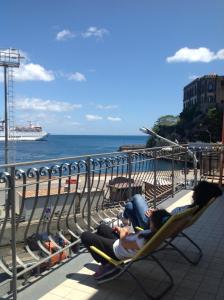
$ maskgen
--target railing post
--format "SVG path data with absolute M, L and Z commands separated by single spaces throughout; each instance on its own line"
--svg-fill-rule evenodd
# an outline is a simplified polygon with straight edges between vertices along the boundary
M 171 173 L 172 183 L 172 197 L 174 197 L 175 192 L 175 188 L 174 173 L 174 149 L 172 146 L 172 169 Z
M 185 151 L 186 149 L 185 155 L 185 159 L 184 174 L 184 178 L 185 190 L 187 187 L 187 163 L 188 153 L 186 148 Z
M 129 200 L 132 196 L 132 190 L 131 181 L 132 169 L 131 154 L 133 154 L 129 152 L 128 155 L 128 177 L 129 181 L 128 184 L 129 182 L 128 187 L 128 198 Z
M 220 170 L 219 185 L 222 186 L 223 172 L 223 163 L 224 159 L 223 150 L 223 145 L 221 146 L 220 159 L 220 164 L 219 168 Z
M 91 165 L 90 161 L 91 163 L 91 159 L 89 156 L 87 159 L 87 220 L 88 230 L 92 229 L 91 228 Z
M 200 175 L 200 179 L 203 175 L 203 164 L 202 155 L 202 151 L 200 151 L 199 154 L 199 164 L 200 168 L 199 166 Z
M 15 202 L 15 167 L 11 167 L 10 176 L 11 174 L 11 183 L 9 197 L 10 204 L 11 210 L 11 241 L 12 261 L 12 273 L 13 273 L 11 289 L 13 294 L 13 300 L 16 300 L 17 298 L 17 270 L 16 251 L 16 221 Z
M 153 154 L 154 158 L 154 171 L 153 169 L 154 177 L 154 186 L 153 201 L 153 207 L 156 208 L 157 204 L 157 192 L 156 194 L 157 190 L 157 151 L 155 150 Z
M 193 155 L 193 160 L 194 174 L 194 186 L 198 185 L 197 184 L 197 160 L 196 155 L 194 151 L 195 150 L 192 151 Z

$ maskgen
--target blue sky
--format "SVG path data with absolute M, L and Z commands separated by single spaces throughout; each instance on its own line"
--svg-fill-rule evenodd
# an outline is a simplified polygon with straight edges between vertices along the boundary
M 49 133 L 70 134 L 141 134 L 138 127 L 145 126 L 151 127 L 161 115 L 172 114 L 177 115 L 182 111 L 183 87 L 196 77 L 212 73 L 224 76 L 224 2 L 215 0 L 162 1 L 106 0 L 63 0 L 25 0 L 15 1 L 9 0 L 0 2 L 0 49 L 12 47 L 20 50 L 25 58 L 19 69 L 15 71 L 14 99 L 15 105 L 14 111 L 16 124 L 23 124 L 30 120 L 43 126 Z M 3 112 L 3 92 L 2 73 L 0 73 L 0 81 L 1 112 Z

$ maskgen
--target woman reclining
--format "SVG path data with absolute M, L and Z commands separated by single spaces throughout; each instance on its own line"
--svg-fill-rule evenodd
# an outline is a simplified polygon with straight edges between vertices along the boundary
M 154 209 L 148 207 L 148 205 L 144 197 L 139 194 L 135 194 L 126 204 L 123 212 L 117 217 L 121 219 L 125 225 L 131 222 L 134 228 L 136 227 L 147 228 L 150 218 L 151 213 Z M 197 205 L 199 210 L 207 204 L 211 198 L 220 196 L 222 195 L 222 191 L 218 185 L 216 184 L 205 181 L 200 181 L 198 185 L 194 187 L 192 199 L 192 204 L 179 207 L 177 207 L 171 211 L 172 215 L 179 213 L 187 209 L 187 208 L 191 208 Z
M 133 257 L 139 249 L 141 249 L 144 245 L 153 235 L 168 219 L 171 215 L 165 210 L 155 210 L 149 212 L 150 217 L 150 221 L 146 230 L 140 231 L 137 233 L 131 233 L 129 227 L 119 227 L 117 226 L 113 228 L 104 224 L 99 225 L 96 233 L 94 233 L 87 231 L 81 234 L 81 241 L 91 254 L 94 259 L 101 264 L 98 269 L 94 276 L 98 281 L 103 282 L 105 276 L 113 276 L 121 271 L 112 265 L 108 263 L 105 259 L 93 251 L 89 246 L 94 246 L 107 254 L 112 258 L 117 260 L 121 260 Z

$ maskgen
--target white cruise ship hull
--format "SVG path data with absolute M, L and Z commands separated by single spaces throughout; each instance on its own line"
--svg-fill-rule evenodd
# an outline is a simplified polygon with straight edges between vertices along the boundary
M 43 140 L 47 138 L 48 134 L 47 132 L 36 133 L 20 132 L 15 132 L 14 135 L 9 137 L 8 140 L 11 141 L 36 141 Z M 0 142 L 3 141 L 5 141 L 5 136 L 1 134 L 0 137 Z

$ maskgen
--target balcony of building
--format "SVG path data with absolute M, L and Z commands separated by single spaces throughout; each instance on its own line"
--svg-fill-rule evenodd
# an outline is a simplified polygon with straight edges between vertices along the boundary
M 124 153 L 112 153 L 107 156 L 74 158 L 69 160 L 44 162 L 48 166 L 43 167 L 43 162 L 38 162 L 21 165 L 11 165 L 11 173 L 3 172 L 1 176 L 1 198 L 7 204 L 1 207 L 5 214 L 1 221 L 0 233 L 1 251 L 1 282 L 0 291 L 3 299 L 147 299 L 141 290 L 129 274 L 125 273 L 113 281 L 100 285 L 95 280 L 92 275 L 97 266 L 88 253 L 82 248 L 75 254 L 71 251 L 79 241 L 80 233 L 88 229 L 93 230 L 104 218 L 109 218 L 115 222 L 117 213 L 124 204 L 128 197 L 136 193 L 143 193 L 148 201 L 149 205 L 165 208 L 170 211 L 173 207 L 191 202 L 192 189 L 198 180 L 203 179 L 219 182 L 222 177 L 222 171 L 220 167 L 222 160 L 222 148 L 205 149 L 197 154 L 198 164 L 193 164 L 192 157 L 188 149 L 173 147 L 173 149 L 147 149 Z M 224 203 L 221 196 L 211 205 L 195 224 L 186 230 L 189 235 L 199 246 L 204 253 L 198 266 L 191 265 L 175 252 L 165 251 L 157 254 L 162 263 L 168 268 L 174 279 L 174 286 L 162 299 L 224 299 L 224 270 L 223 213 Z M 140 261 L 132 266 L 134 272 L 150 292 L 157 294 L 166 284 L 166 279 L 155 263 Z M 195 255 L 194 250 L 181 238 L 176 243 L 191 256 Z M 52 259 L 59 253 L 66 253 L 66 257 L 54 264 Z M 33 249 L 28 239 L 35 234 L 38 249 Z M 52 253 L 50 248 L 46 245 L 44 238 L 53 243 L 57 253 Z

